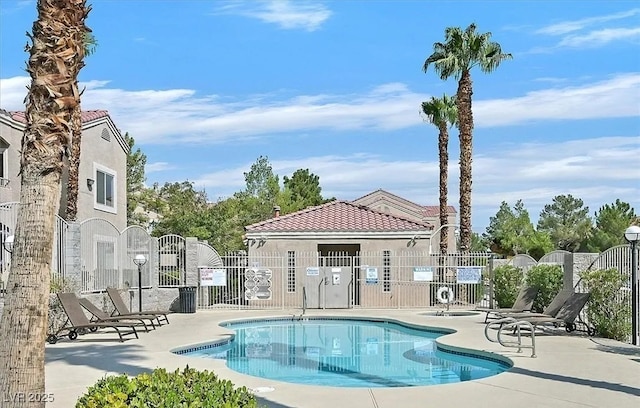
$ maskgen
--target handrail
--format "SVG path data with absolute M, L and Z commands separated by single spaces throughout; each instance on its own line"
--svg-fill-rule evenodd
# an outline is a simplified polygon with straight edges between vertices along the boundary
M 303 301 L 302 304 L 302 310 L 303 308 L 302 314 L 303 316 L 306 312 L 307 304 L 306 287 L 304 286 L 303 285 L 302 292 Z
M 522 348 L 528 348 L 532 349 L 531 357 L 536 358 L 535 333 L 535 325 L 528 321 L 524 320 L 517 320 L 511 317 L 507 317 L 499 320 L 492 321 L 486 324 L 484 332 L 486 338 L 491 342 L 497 342 L 504 347 L 513 348 L 518 348 L 517 352 L 520 353 Z M 522 345 L 521 326 L 525 326 L 531 331 L 531 345 Z M 503 330 L 513 330 L 517 335 L 517 341 L 502 340 L 501 335 Z M 494 327 L 498 325 L 498 329 L 496 339 L 492 339 L 489 335 L 489 329 Z

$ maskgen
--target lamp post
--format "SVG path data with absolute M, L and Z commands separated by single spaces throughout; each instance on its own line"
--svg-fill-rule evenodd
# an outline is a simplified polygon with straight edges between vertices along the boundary
M 626 229 L 624 234 L 625 238 L 629 243 L 631 248 L 631 283 L 632 305 L 632 345 L 639 345 L 638 322 L 638 274 L 637 276 L 638 262 L 637 245 L 640 240 L 640 226 L 631 226 Z
M 6 237 L 3 243 L 4 249 L 11 254 L 13 249 L 14 239 L 14 235 L 10 235 Z
M 145 256 L 141 254 L 137 254 L 133 260 L 133 262 L 137 265 L 138 269 L 138 285 L 139 307 L 139 312 L 142 312 L 142 267 L 147 261 L 146 257 Z
M 492 251 L 488 250 L 490 254 L 488 268 L 489 266 L 489 308 L 492 309 L 494 308 L 494 286 L 493 288 L 494 280 L 494 255 Z
M 443 228 L 452 227 L 460 227 L 456 224 L 443 224 L 430 235 L 429 240 L 429 255 L 433 254 L 432 253 L 432 238 L 438 234 Z

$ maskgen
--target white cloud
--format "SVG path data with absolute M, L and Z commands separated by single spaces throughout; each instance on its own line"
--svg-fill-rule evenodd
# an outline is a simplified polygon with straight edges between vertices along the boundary
M 640 13 L 640 9 L 633 9 L 628 11 L 607 15 L 587 18 L 578 20 L 561 22 L 544 27 L 534 32 L 537 34 L 556 36 L 560 36 L 560 41 L 553 46 L 549 47 L 536 47 L 529 51 L 529 53 L 545 53 L 564 48 L 592 48 L 601 47 L 610 43 L 623 40 L 637 42 L 640 38 L 640 27 L 637 26 L 637 19 L 632 20 L 636 26 L 630 27 L 604 27 L 603 24 L 613 21 L 626 19 L 634 17 Z
M 84 109 L 107 109 L 119 128 L 134 135 L 138 144 L 198 143 L 203 144 L 214 144 L 292 132 L 302 133 L 321 130 L 343 131 L 354 130 L 389 131 L 424 125 L 419 113 L 420 102 L 429 99 L 430 95 L 418 93 L 399 83 L 384 84 L 361 94 L 327 95 L 299 95 L 283 100 L 277 95 L 261 95 L 234 102 L 219 96 L 199 96 L 195 90 L 183 89 L 130 91 L 108 87 L 108 81 L 91 81 L 80 85 L 86 87 L 82 102 Z M 618 75 L 608 79 L 576 86 L 556 87 L 535 91 L 511 99 L 474 100 L 474 118 L 476 127 L 496 127 L 551 120 L 570 120 L 631 117 L 640 116 L 640 73 Z M 0 91 L 2 95 L 2 108 L 10 110 L 23 109 L 22 101 L 26 92 L 27 77 L 0 79 Z
M 315 31 L 331 16 L 332 12 L 322 3 L 315 1 L 301 1 L 279 0 L 257 1 L 236 1 L 225 4 L 217 9 L 217 13 L 228 14 L 234 14 L 258 19 L 266 23 L 275 24 L 284 29 L 303 29 L 309 31 Z
M 581 47 L 599 47 L 615 41 L 628 40 L 636 41 L 640 39 L 640 27 L 633 28 L 619 28 L 605 29 L 594 31 L 581 35 L 572 35 L 564 37 L 559 43 L 557 47 L 572 47 L 576 48 Z
M 505 99 L 481 100 L 474 104 L 474 119 L 477 118 L 477 126 L 487 127 L 512 125 L 544 120 L 568 120 L 625 117 L 632 117 L 640 115 L 640 74 L 622 74 L 610 79 L 578 86 L 559 88 L 552 88 L 539 91 L 532 91 L 521 97 Z
M 147 163 L 145 166 L 145 174 L 147 174 L 166 171 L 171 170 L 176 168 L 176 166 L 167 162 L 156 162 L 152 163 Z
M 512 205 L 519 199 L 523 200 L 534 221 L 545 204 L 549 204 L 556 195 L 571 194 L 584 200 L 592 213 L 604 204 L 611 203 L 617 198 L 630 203 L 638 210 L 640 203 L 640 185 L 633 182 L 640 179 L 640 170 L 637 166 L 637 158 L 640 154 L 640 136 L 628 137 L 612 137 L 533 144 L 527 143 L 498 146 L 476 152 L 473 169 L 473 208 L 475 231 L 482 231 L 503 200 Z M 290 175 L 297 169 L 304 168 L 319 176 L 324 196 L 350 200 L 380 188 L 425 205 L 438 205 L 438 162 L 387 160 L 383 157 L 369 154 L 352 154 L 308 157 L 286 160 L 269 160 L 275 173 L 281 176 Z M 196 185 L 205 187 L 211 199 L 230 196 L 244 187 L 243 174 L 253 163 L 245 163 L 235 168 L 207 173 L 194 181 Z M 451 163 L 449 170 L 449 202 L 458 208 L 458 166 Z
M 556 35 L 562 35 L 581 30 L 587 27 L 611 21 L 633 17 L 640 13 L 640 9 L 632 9 L 627 11 L 601 16 L 593 17 L 582 19 L 557 23 L 544 27 L 535 32 L 539 34 Z

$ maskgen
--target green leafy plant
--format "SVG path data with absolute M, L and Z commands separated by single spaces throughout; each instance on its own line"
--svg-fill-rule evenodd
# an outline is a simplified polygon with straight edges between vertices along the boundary
M 495 268 L 493 274 L 494 295 L 497 307 L 502 308 L 512 307 L 524 278 L 522 269 L 516 267 L 511 265 L 502 265 Z
M 617 270 L 613 269 L 588 271 L 581 273 L 581 279 L 585 289 L 591 293 L 586 312 L 588 321 L 600 336 L 621 341 L 628 341 L 631 335 L 631 305 L 630 301 L 631 293 L 627 285 L 628 279 Z
M 563 287 L 563 270 L 560 265 L 543 264 L 532 267 L 526 274 L 525 283 L 529 286 L 538 288 L 538 292 L 533 305 L 532 310 L 536 312 L 542 312 L 555 296 Z
M 125 408 L 129 407 L 142 408 L 150 407 L 165 408 L 183 407 L 198 408 L 212 407 L 229 408 L 257 408 L 257 399 L 244 387 L 235 389 L 230 381 L 219 379 L 213 372 L 196 370 L 187 366 L 183 371 L 168 372 L 164 369 L 157 369 L 150 373 L 144 373 L 132 378 L 125 375 L 105 377 L 88 389 L 87 393 L 80 397 L 76 404 L 76 408 Z

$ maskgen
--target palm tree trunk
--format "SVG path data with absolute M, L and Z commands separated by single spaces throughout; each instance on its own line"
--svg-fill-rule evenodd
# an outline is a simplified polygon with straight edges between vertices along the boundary
M 441 123 L 438 125 L 439 129 L 439 137 L 438 141 L 439 153 L 439 211 L 440 225 L 441 227 L 448 223 L 448 205 L 447 201 L 448 191 L 448 142 L 449 136 L 448 134 L 447 123 Z M 443 227 L 440 232 L 440 253 L 446 256 L 448 247 L 448 227 Z
M 72 111 L 79 103 L 76 65 L 81 64 L 84 56 L 83 40 L 88 28 L 83 24 L 90 10 L 85 4 L 86 0 L 37 0 L 38 19 L 33 23 L 33 33 L 27 70 L 32 78 L 26 102 L 27 125 L 22 140 L 20 207 L 16 227 L 14 245 L 0 332 L 0 393 L 3 408 L 44 408 L 46 403 L 45 384 L 45 340 L 47 328 L 51 265 L 53 252 L 56 213 L 60 202 L 61 174 L 70 140 Z
M 73 111 L 71 123 L 72 133 L 72 139 L 71 150 L 69 158 L 68 179 L 66 201 L 65 219 L 68 221 L 75 221 L 77 218 L 77 204 L 79 189 L 79 168 L 80 162 L 82 127 L 81 108 L 79 103 Z
M 462 253 L 468 253 L 470 249 L 472 228 L 471 221 L 471 202 L 472 180 L 472 139 L 473 127 L 472 104 L 472 81 L 469 71 L 464 71 L 461 76 L 459 83 L 456 102 L 458 110 L 459 125 L 460 155 L 460 248 Z

